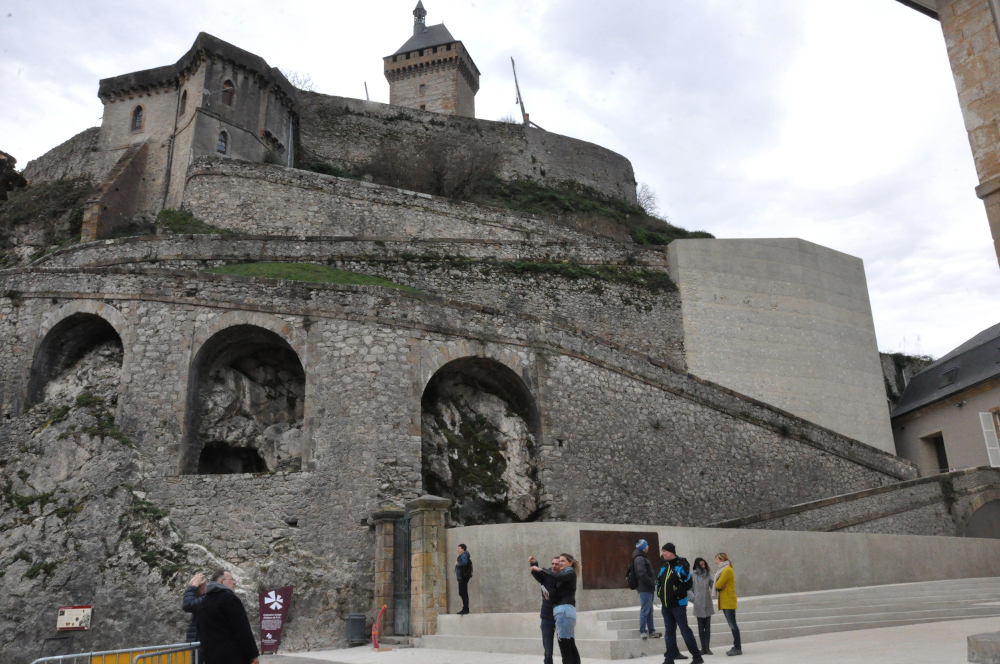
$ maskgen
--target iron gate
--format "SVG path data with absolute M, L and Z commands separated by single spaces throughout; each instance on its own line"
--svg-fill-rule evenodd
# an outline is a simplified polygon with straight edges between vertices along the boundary
M 409 635 L 411 630 L 411 551 L 410 528 L 410 515 L 408 514 L 396 520 L 394 528 L 393 571 L 394 617 L 394 631 L 396 635 Z

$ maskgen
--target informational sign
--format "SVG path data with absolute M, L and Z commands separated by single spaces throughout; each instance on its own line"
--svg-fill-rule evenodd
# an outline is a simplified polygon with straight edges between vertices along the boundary
M 277 651 L 279 646 L 286 615 L 289 607 L 292 594 L 293 586 L 286 586 L 278 589 L 266 591 L 259 593 L 259 606 L 261 645 L 261 651 L 264 653 Z
M 92 611 L 92 606 L 65 606 L 59 608 L 57 620 L 57 630 L 64 631 L 80 631 L 89 629 L 91 621 Z
M 659 541 L 657 532 L 633 531 L 592 531 L 580 530 L 581 555 L 583 563 L 583 589 L 627 589 L 626 572 L 632 561 L 632 554 L 638 540 L 645 539 L 648 544 L 647 557 L 653 565 L 655 571 L 659 570 Z

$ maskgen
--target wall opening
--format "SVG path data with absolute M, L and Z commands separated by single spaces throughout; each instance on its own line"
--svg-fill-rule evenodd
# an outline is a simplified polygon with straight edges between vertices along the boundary
M 187 99 L 187 92 L 185 89 L 182 93 L 180 101 L 179 115 L 182 116 L 186 113 Z
M 947 472 L 949 469 L 948 459 L 943 434 L 939 432 L 935 434 L 921 438 L 921 469 L 924 474 L 936 474 L 940 472 Z
M 188 474 L 221 474 L 301 470 L 305 384 L 305 373 L 297 354 L 284 339 L 269 330 L 249 325 L 239 325 L 220 331 L 205 343 L 198 352 L 190 369 L 184 454 L 181 471 Z
M 228 148 L 228 134 L 224 131 L 219 133 L 217 140 L 216 150 L 218 154 L 224 155 L 227 154 Z
M 123 345 L 119 334 L 111 324 L 97 314 L 77 313 L 67 317 L 54 326 L 46 335 L 35 354 L 30 372 L 25 406 L 30 407 L 54 396 L 53 390 L 67 393 L 67 397 L 74 398 L 84 391 L 100 392 L 99 396 L 109 403 L 116 403 L 123 357 Z
M 972 515 L 965 528 L 965 536 L 970 537 L 1000 539 L 1000 500 L 994 500 L 984 504 Z
M 131 132 L 140 132 L 143 130 L 144 122 L 144 111 L 142 105 L 136 106 L 131 115 Z
M 221 93 L 221 99 L 222 103 L 232 107 L 235 96 L 235 86 L 231 80 L 226 80 L 223 84 L 223 89 Z
M 525 382 L 514 371 L 497 361 L 473 356 L 449 362 L 434 374 L 424 391 L 421 402 L 422 468 L 423 491 L 453 500 L 448 516 L 449 525 L 474 525 L 538 520 L 541 512 L 541 486 L 538 470 L 538 448 L 540 437 L 540 420 L 536 403 Z

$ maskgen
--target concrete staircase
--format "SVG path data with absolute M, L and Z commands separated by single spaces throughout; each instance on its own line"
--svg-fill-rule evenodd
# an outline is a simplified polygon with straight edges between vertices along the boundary
M 752 650 L 746 646 L 756 642 L 825 633 L 974 618 L 1000 617 L 1000 577 L 954 581 L 940 581 L 780 595 L 740 598 L 737 616 L 745 651 Z M 538 614 L 473 614 L 465 616 L 447 615 L 438 617 L 438 634 L 421 638 L 419 647 L 519 654 L 542 654 Z M 626 659 L 643 656 L 663 656 L 664 639 L 640 640 L 638 629 L 638 607 L 579 612 L 575 639 L 582 657 L 602 659 Z M 712 618 L 711 648 L 716 654 L 723 653 L 732 646 L 732 637 L 723 615 L 718 612 Z M 697 638 L 696 621 L 689 610 L 689 622 Z M 657 629 L 662 629 L 662 618 L 657 608 L 655 615 Z M 678 635 L 679 648 L 686 649 Z

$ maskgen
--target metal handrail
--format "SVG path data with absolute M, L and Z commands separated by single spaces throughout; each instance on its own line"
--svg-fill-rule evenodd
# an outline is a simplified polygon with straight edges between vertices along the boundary
M 132 664 L 137 664 L 139 661 L 152 658 L 158 658 L 149 664 L 200 664 L 199 659 L 199 654 L 200 642 L 194 642 L 188 644 L 184 647 L 137 654 L 132 660 Z M 191 653 L 191 657 L 180 657 L 184 653 Z
M 94 651 L 82 653 L 49 656 L 36 659 L 31 664 L 77 664 L 78 660 L 82 660 L 83 664 L 119 664 L 119 656 L 147 653 L 193 646 L 197 647 L 200 643 L 176 643 L 165 645 L 102 651 Z M 113 660 L 107 661 L 106 658 L 114 656 Z M 102 659 L 95 661 L 98 656 Z M 131 661 L 130 657 L 125 661 Z

